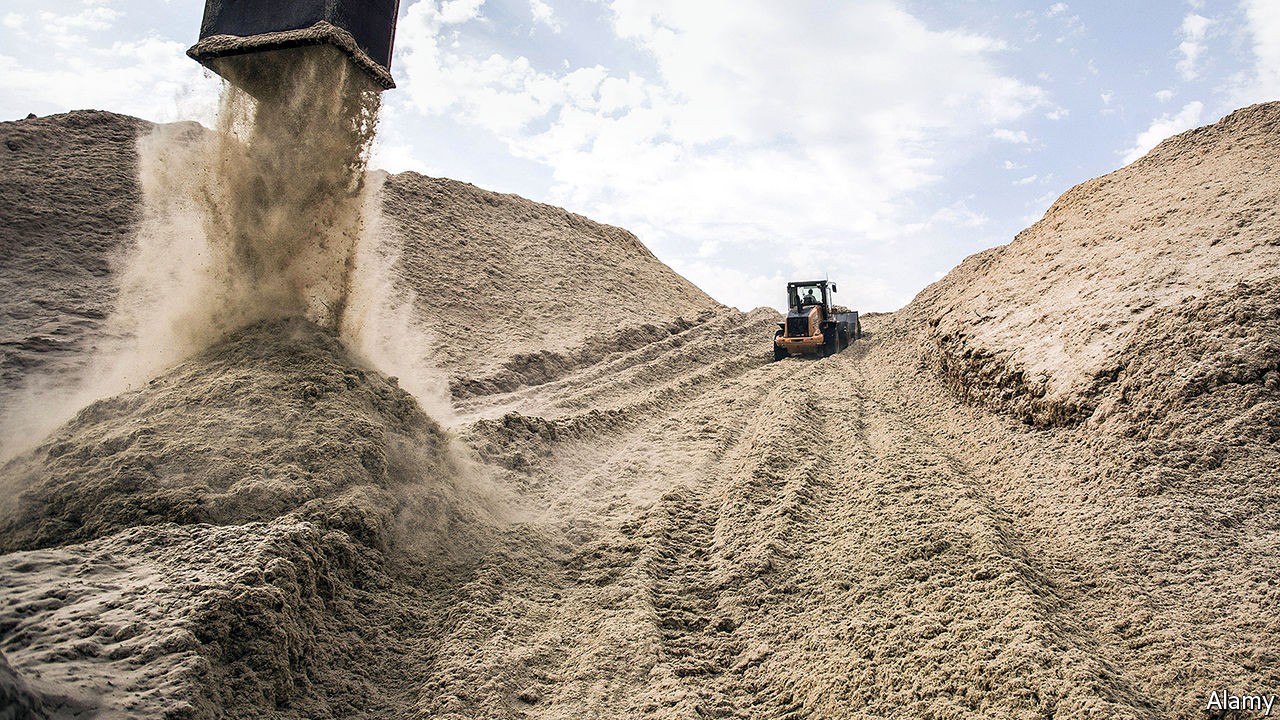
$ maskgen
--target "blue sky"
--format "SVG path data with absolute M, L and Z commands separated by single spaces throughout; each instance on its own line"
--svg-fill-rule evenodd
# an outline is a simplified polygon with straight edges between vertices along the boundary
M 893 310 L 971 253 L 1007 242 L 1069 187 L 1130 162 L 1169 134 L 1214 121 L 1239 106 L 1280 98 L 1280 2 L 1261 0 L 1162 2 L 1056 2 L 881 0 L 826 2 L 742 0 L 403 0 L 393 70 L 400 88 L 387 93 L 374 164 L 394 171 L 413 169 L 547 202 L 632 230 L 665 262 L 724 302 L 744 308 L 781 304 L 786 280 L 828 276 L 841 282 L 840 302 L 862 309 Z M 211 124 L 220 82 L 182 54 L 195 40 L 204 3 L 192 0 L 7 0 L 0 8 L 0 120 L 84 108 L 106 109 L 160 121 L 192 118 Z

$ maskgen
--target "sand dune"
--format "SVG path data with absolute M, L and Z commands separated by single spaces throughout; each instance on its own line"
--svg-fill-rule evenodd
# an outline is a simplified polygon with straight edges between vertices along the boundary
M 1218 124 L 1175 137 L 1135 164 L 1071 190 L 1012 244 L 972 257 L 898 313 L 865 318 L 866 339 L 831 359 L 769 362 L 774 312 L 724 309 L 656 260 L 629 234 L 541 204 L 413 174 L 386 177 L 366 263 L 379 262 L 383 308 L 405 313 L 417 356 L 435 364 L 449 396 L 448 428 L 433 420 L 364 352 L 301 320 L 278 320 L 240 330 L 133 391 L 93 405 L 2 471 L 7 494 L 0 536 L 0 693 L 56 717 L 83 710 L 179 717 L 740 718 L 1195 718 L 1212 691 L 1267 693 L 1280 686 L 1276 606 L 1280 567 L 1276 488 L 1280 298 L 1276 282 L 1278 103 L 1243 109 Z M 6 334 L 39 338 L 39 327 L 6 320 Z M 49 294 L 53 317 L 76 303 Z

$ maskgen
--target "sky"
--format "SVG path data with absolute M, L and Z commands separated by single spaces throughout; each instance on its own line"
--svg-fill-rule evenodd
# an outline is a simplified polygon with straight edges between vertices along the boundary
M 720 301 L 744 309 L 785 304 L 785 282 L 827 277 L 840 283 L 839 303 L 861 310 L 895 310 L 972 253 L 1009 242 L 1070 187 L 1130 163 L 1171 134 L 1209 123 L 1247 104 L 1280 99 L 1280 1 L 1214 0 L 1030 2 L 1003 0 L 402 0 L 392 67 L 398 88 L 385 94 L 373 166 L 451 178 L 553 204 L 633 231 L 657 256 Z M 191 118 L 212 126 L 221 81 L 184 56 L 199 34 L 202 0 L 5 0 L 0 5 L 0 121 L 93 107 L 164 122 Z

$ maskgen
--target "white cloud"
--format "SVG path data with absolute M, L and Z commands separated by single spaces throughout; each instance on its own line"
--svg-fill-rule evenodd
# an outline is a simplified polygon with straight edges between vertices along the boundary
M 479 17 L 481 8 L 484 4 L 484 0 L 447 0 L 442 5 L 438 13 L 441 23 L 450 25 L 463 23 Z M 431 7 L 434 11 L 434 2 L 430 2 Z
M 99 32 L 111 29 L 115 21 L 123 14 L 119 11 L 105 6 L 86 6 L 79 13 L 67 14 L 52 12 L 42 12 L 39 17 L 41 27 L 46 36 L 57 46 L 68 47 L 85 44 L 84 32 Z
M 17 30 L 23 28 L 26 22 L 26 16 L 16 13 L 11 12 L 4 15 L 3 19 L 0 23 L 2 23 L 4 27 Z
M 1182 41 L 1179 46 L 1179 51 L 1182 56 L 1176 67 L 1181 77 L 1185 80 L 1194 80 L 1198 75 L 1197 63 L 1205 51 L 1204 39 L 1209 28 L 1214 21 L 1195 13 L 1191 13 L 1184 17 L 1180 30 Z
M 1067 3 L 1059 2 L 1050 6 L 1045 13 L 1045 18 L 1056 18 L 1055 23 L 1059 25 L 1061 34 L 1054 39 L 1056 44 L 1065 44 L 1074 37 L 1084 35 L 1085 27 L 1078 14 L 1069 14 L 1070 7 Z M 1077 54 L 1079 49 L 1071 46 L 1068 51 L 1073 55 Z
M 1204 107 L 1202 102 L 1194 101 L 1185 105 L 1178 114 L 1171 116 L 1166 114 L 1154 120 L 1148 128 L 1137 136 L 1134 146 L 1124 152 L 1124 163 L 1128 164 L 1138 159 L 1168 137 L 1200 125 Z
M 1022 130 L 1015 131 L 1004 128 L 996 128 L 991 133 L 991 137 L 997 140 L 1017 144 L 1029 144 L 1031 141 L 1026 131 Z
M 562 32 L 562 27 L 552 7 L 542 0 L 529 0 L 531 13 L 535 22 L 544 25 L 556 33 Z
M 1029 176 L 1024 177 L 1011 183 L 1016 186 L 1021 186 L 1028 185 L 1034 183 L 1038 179 L 1038 175 L 1033 174 Z
M 1008 170 L 1013 170 L 1024 169 L 1026 166 L 1022 164 L 1017 164 L 1010 160 L 1005 160 L 1002 165 L 1003 169 Z
M 469 45 L 447 46 L 451 29 L 430 1 L 411 4 L 400 29 L 402 87 L 421 111 L 484 129 L 503 141 L 514 156 L 541 164 L 552 172 L 553 200 L 634 231 L 679 270 L 702 283 L 698 268 L 753 262 L 737 268 L 750 279 L 781 272 L 851 269 L 848 243 L 873 244 L 892 254 L 892 242 L 926 243 L 925 234 L 965 220 L 945 215 L 912 230 L 904 220 L 912 194 L 937 182 L 946 164 L 972 151 L 971 141 L 1046 104 L 1043 90 L 998 72 L 993 56 L 1005 47 L 997 40 L 964 32 L 932 30 L 889 0 L 841 3 L 833 14 L 828 3 L 804 2 L 782 8 L 770 0 L 613 0 L 613 32 L 653 60 L 648 77 L 601 67 L 536 67 L 525 57 L 490 54 Z M 763 242 L 784 243 L 795 252 L 780 260 L 766 254 L 744 260 L 743 248 Z M 881 308 L 905 300 L 885 297 Z
M 700 259 L 691 261 L 674 263 L 674 269 L 697 286 L 723 303 L 746 310 L 762 306 L 776 306 L 785 305 L 785 284 L 797 277 L 788 276 L 776 271 L 770 274 L 756 274 L 733 268 L 726 268 L 721 264 Z M 760 294 L 760 287 L 772 291 Z
M 84 108 L 103 108 L 156 121 L 169 121 L 192 118 L 211 121 L 219 86 L 207 81 L 201 68 L 185 56 L 185 44 L 152 36 L 116 41 L 108 47 L 83 46 L 57 47 L 38 62 L 27 64 L 14 57 L 0 56 L 0 111 L 9 116 Z
M 933 213 L 926 224 L 926 229 L 942 229 L 956 227 L 976 228 L 985 226 L 990 222 L 990 218 L 968 207 L 962 200 L 942 208 Z
M 1272 0 L 1244 0 L 1247 21 L 1253 40 L 1255 63 L 1253 75 L 1247 85 L 1238 91 L 1236 104 L 1243 104 L 1280 98 L 1280 4 Z
M 1154 97 L 1162 103 L 1167 102 L 1177 95 L 1172 89 L 1163 89 L 1154 93 Z

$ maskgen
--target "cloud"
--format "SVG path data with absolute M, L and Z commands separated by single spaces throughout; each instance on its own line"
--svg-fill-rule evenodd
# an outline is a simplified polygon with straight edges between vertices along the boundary
M 87 107 L 105 108 L 155 121 L 170 121 L 195 117 L 210 122 L 219 89 L 217 84 L 207 81 L 201 68 L 185 56 L 186 44 L 153 36 L 117 40 L 105 47 L 88 44 L 63 47 L 56 45 L 37 62 L 0 55 L 0 114 L 11 117 L 24 115 L 28 112 L 47 113 Z
M 111 29 L 116 20 L 123 14 L 119 11 L 106 6 L 88 6 L 76 13 L 66 14 L 51 12 L 42 12 L 38 18 L 44 35 L 57 46 L 65 48 L 85 44 L 84 32 L 99 32 Z
M 441 23 L 449 25 L 463 23 L 478 17 L 485 0 L 446 0 L 438 11 L 438 16 Z M 434 10 L 434 2 L 431 2 L 431 9 Z
M 1034 174 L 1029 176 L 1024 177 L 1011 183 L 1016 186 L 1023 186 L 1031 184 L 1038 180 L 1039 176 Z
M 375 142 L 370 159 L 370 166 L 392 173 L 411 171 L 430 175 L 433 171 L 426 163 L 418 159 L 414 145 L 407 143 L 396 143 L 379 139 Z
M 1184 80 L 1192 80 L 1198 77 L 1197 63 L 1205 51 L 1204 39 L 1209 28 L 1215 21 L 1195 13 L 1191 13 L 1184 17 L 1180 30 L 1182 41 L 1178 48 L 1183 58 L 1176 65 L 1177 71 Z
M 685 277 L 720 302 L 743 309 L 749 309 L 761 306 L 779 306 L 785 304 L 785 284 L 797 278 L 777 271 L 757 274 L 700 259 L 680 264 L 675 269 Z M 767 289 L 763 295 L 757 288 Z
M 1031 142 L 1029 137 L 1025 130 L 1021 130 L 1015 131 L 1003 128 L 996 128 L 991 133 L 991 137 L 997 140 L 1017 144 L 1027 144 Z
M 633 230 L 662 257 L 694 280 L 701 267 L 734 268 L 749 278 L 825 270 L 854 272 L 848 246 L 873 244 L 883 256 L 870 262 L 898 266 L 896 243 L 925 244 L 959 215 L 914 228 L 904 218 L 921 210 L 912 194 L 937 184 L 947 164 L 973 153 L 974 140 L 1047 104 L 1043 90 L 997 71 L 995 57 L 1005 49 L 999 40 L 965 32 L 933 30 L 889 0 L 842 3 L 836 11 L 816 0 L 780 7 L 769 0 L 644 0 L 615 0 L 609 6 L 613 33 L 652 62 L 648 68 L 613 70 L 603 66 L 539 67 L 521 54 L 491 52 L 492 44 L 468 42 L 466 21 L 452 24 L 427 1 L 410 5 L 400 31 L 402 86 L 420 111 L 484 129 L 505 143 L 512 155 L 549 168 L 554 201 Z M 743 250 L 765 241 L 792 248 L 785 259 Z M 906 297 L 882 297 L 879 307 L 900 305 Z M 457 48 L 448 41 L 454 32 L 463 32 Z
M 531 14 L 536 22 L 546 26 L 554 32 L 559 34 L 562 30 L 562 27 L 552 7 L 542 0 L 529 0 Z
M 1252 36 L 1255 65 L 1253 73 L 1247 85 L 1236 93 L 1238 97 L 1237 105 L 1280 98 L 1280 4 L 1270 0 L 1244 0 L 1247 23 Z
M 1140 158 L 1166 138 L 1199 125 L 1204 107 L 1202 102 L 1194 101 L 1185 105 L 1178 114 L 1171 116 L 1166 114 L 1152 121 L 1149 127 L 1137 136 L 1134 146 L 1124 152 L 1124 164 L 1131 163 Z
M 1154 97 L 1162 103 L 1167 102 L 1173 98 L 1176 94 L 1172 89 L 1163 89 L 1154 93 Z
M 1059 2 L 1050 6 L 1044 14 L 1046 18 L 1058 18 L 1057 23 L 1062 29 L 1062 34 L 1055 38 L 1055 43 L 1064 44 L 1074 36 L 1083 35 L 1086 29 L 1079 15 L 1073 14 L 1068 14 L 1070 8 L 1068 4 Z M 1078 52 L 1077 48 L 1073 47 L 1068 50 L 1074 55 Z

